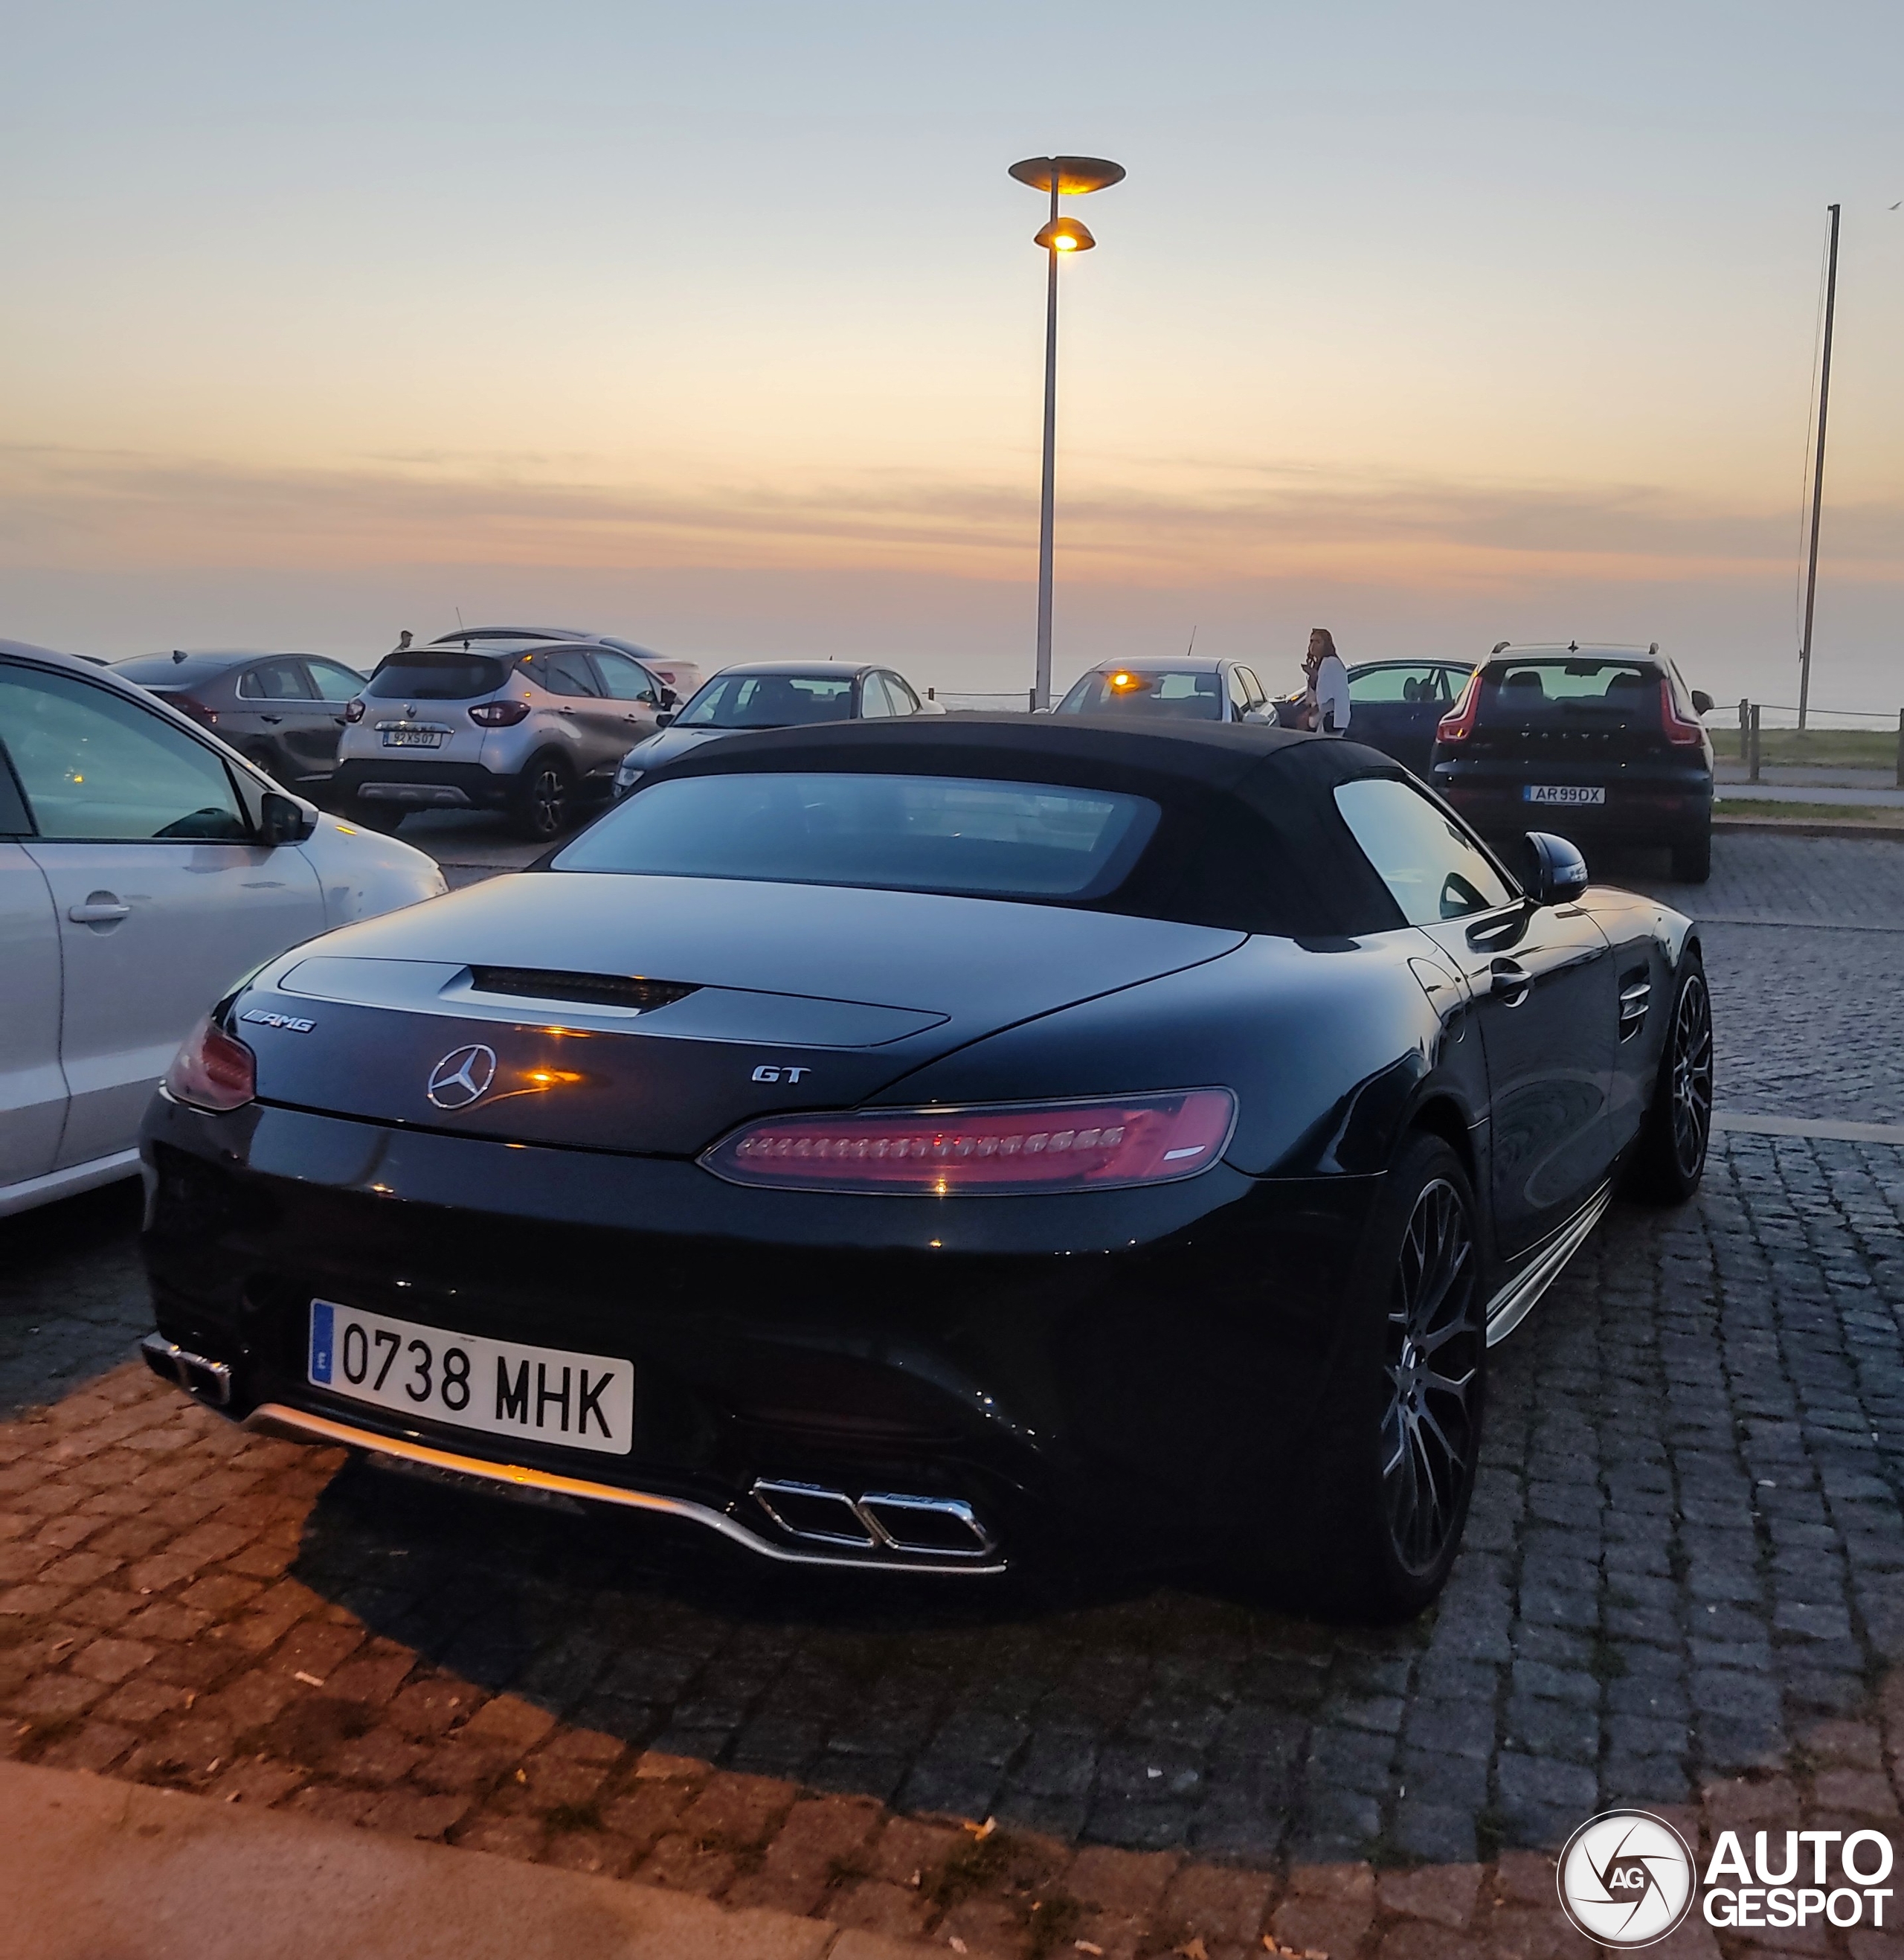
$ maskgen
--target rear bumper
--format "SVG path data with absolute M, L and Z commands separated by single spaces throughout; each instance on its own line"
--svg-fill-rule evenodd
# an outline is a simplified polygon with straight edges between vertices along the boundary
M 1264 1538 L 1295 1470 L 1332 1367 L 1349 1267 L 1378 1179 L 1251 1180 L 1225 1167 L 1158 1191 L 943 1201 L 743 1191 L 682 1162 L 490 1144 L 260 1106 L 218 1118 L 157 1100 L 145 1128 L 146 1258 L 164 1341 L 228 1372 L 227 1414 L 561 1495 L 684 1516 L 773 1557 L 917 1570 L 991 1570 L 1033 1549 L 1078 1542 L 1140 1560 Z M 469 1334 L 631 1359 L 637 1381 L 634 1449 L 625 1458 L 412 1420 L 309 1382 L 309 1302 L 316 1296 Z M 914 1501 L 936 1507 L 934 1529 L 963 1507 L 974 1524 L 947 1551 L 920 1551 L 850 1522 L 857 1508 Z M 789 1505 L 761 1484 L 818 1494 Z
M 1432 769 L 1432 787 L 1484 835 L 1502 838 L 1538 829 L 1580 839 L 1642 842 L 1699 835 L 1710 826 L 1713 794 L 1712 776 L 1703 769 L 1587 772 L 1552 765 L 1440 761 Z M 1600 788 L 1606 793 L 1604 804 L 1543 803 L 1528 801 L 1523 793 L 1528 784 Z
M 341 762 L 329 781 L 332 795 L 412 807 L 494 807 L 505 803 L 515 778 L 491 770 L 480 763 L 421 759 L 413 757 L 369 758 Z

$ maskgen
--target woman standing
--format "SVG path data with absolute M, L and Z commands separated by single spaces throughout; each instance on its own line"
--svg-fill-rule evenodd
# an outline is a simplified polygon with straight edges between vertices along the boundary
M 1305 701 L 1305 726 L 1311 730 L 1337 737 L 1346 733 L 1351 713 L 1346 669 L 1337 651 L 1330 630 L 1318 627 L 1312 630 L 1303 666 L 1307 682 Z

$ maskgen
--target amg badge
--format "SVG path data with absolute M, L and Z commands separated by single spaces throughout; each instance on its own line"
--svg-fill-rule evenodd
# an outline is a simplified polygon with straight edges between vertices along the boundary
M 312 1032 L 315 1023 L 309 1019 L 290 1016 L 259 1008 L 253 1008 L 246 1011 L 240 1017 L 242 1021 L 301 1033 Z

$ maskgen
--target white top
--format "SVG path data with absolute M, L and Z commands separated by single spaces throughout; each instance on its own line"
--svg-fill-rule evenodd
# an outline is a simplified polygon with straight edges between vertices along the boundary
M 1344 663 L 1337 654 L 1325 654 L 1318 667 L 1314 686 L 1319 730 L 1328 730 L 1332 717 L 1333 732 L 1340 735 L 1349 727 L 1351 711 L 1347 672 Z

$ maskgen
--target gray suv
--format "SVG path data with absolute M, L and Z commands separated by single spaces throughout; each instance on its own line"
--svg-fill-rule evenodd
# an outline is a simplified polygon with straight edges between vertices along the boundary
M 630 747 L 656 730 L 659 718 L 675 705 L 674 692 L 634 656 L 601 644 L 536 641 L 523 648 L 503 643 L 406 648 L 385 657 L 358 698 L 348 704 L 332 795 L 340 810 L 370 828 L 393 832 L 406 814 L 421 808 L 501 808 L 524 837 L 551 840 L 571 826 L 582 803 L 609 796 L 617 766 Z

